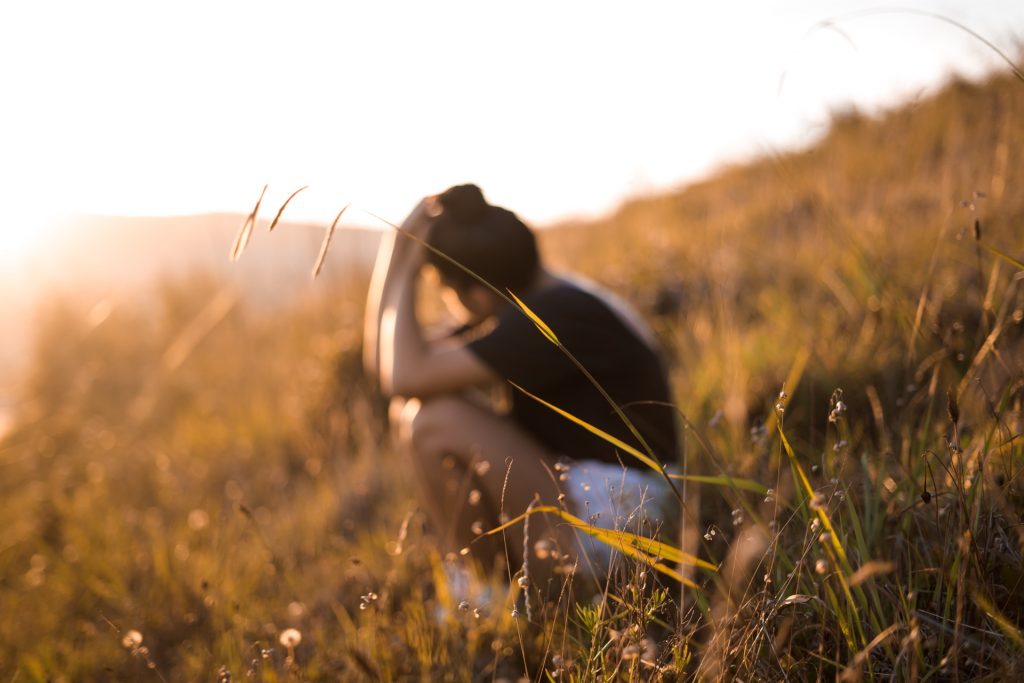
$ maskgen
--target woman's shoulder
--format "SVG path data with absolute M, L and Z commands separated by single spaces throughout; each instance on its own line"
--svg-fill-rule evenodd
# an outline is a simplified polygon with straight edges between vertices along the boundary
M 549 289 L 550 301 L 571 305 L 588 306 L 611 315 L 618 320 L 631 332 L 653 349 L 656 345 L 655 336 L 639 312 L 627 302 L 613 292 L 586 278 L 575 274 L 563 274 L 552 275 L 554 283 Z
M 523 300 L 529 304 L 534 301 L 539 305 L 557 302 L 572 302 L 578 304 L 600 306 L 614 309 L 616 297 L 608 290 L 584 277 L 573 274 L 558 273 L 548 275 L 545 284 Z

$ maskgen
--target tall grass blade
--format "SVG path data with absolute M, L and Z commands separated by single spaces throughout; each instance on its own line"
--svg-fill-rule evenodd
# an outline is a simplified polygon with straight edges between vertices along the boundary
M 886 628 L 880 633 L 863 649 L 856 654 L 850 663 L 839 676 L 838 680 L 844 683 L 849 682 L 851 683 L 862 680 L 862 669 L 867 662 L 871 652 L 898 630 L 904 626 L 899 623 L 895 623 Z
M 214 329 L 228 314 L 237 303 L 238 295 L 231 289 L 225 288 L 216 295 L 181 331 L 167 348 L 162 357 L 162 366 L 165 372 L 172 372 L 182 365 L 186 359 L 190 356 L 198 344 L 211 333 Z
M 865 563 L 849 577 L 849 583 L 851 587 L 855 587 L 875 576 L 892 572 L 896 570 L 896 563 L 889 561 L 872 560 Z
M 687 553 L 672 545 L 624 531 L 606 529 L 592 525 L 560 508 L 547 505 L 538 505 L 503 524 L 484 533 L 483 536 L 496 534 L 522 521 L 532 514 L 543 513 L 553 514 L 561 518 L 573 528 L 581 531 L 610 547 L 618 550 L 630 557 L 641 561 L 660 572 L 691 588 L 699 590 L 699 586 L 659 560 L 663 560 L 677 564 L 694 566 L 712 573 L 718 571 L 716 566 Z
M 777 431 L 780 437 L 783 448 L 788 458 L 802 488 L 809 502 L 815 498 L 815 492 L 805 471 L 798 461 L 792 448 L 781 427 Z M 816 506 L 813 510 L 825 530 L 829 533 L 831 546 L 842 562 L 844 570 L 849 571 L 850 567 L 845 551 L 836 533 L 830 517 L 823 506 Z
M 998 249 L 982 242 L 981 246 L 997 257 L 1006 261 L 1020 270 L 1024 270 L 1024 263 L 1012 257 Z
M 847 576 L 851 571 L 851 566 L 847 555 L 829 515 L 823 505 L 813 506 L 813 511 L 828 534 L 829 544 L 827 545 L 832 551 L 838 570 L 835 574 L 851 609 L 856 616 L 863 607 L 864 600 L 859 604 L 855 601 Z M 785 452 L 810 505 L 816 495 L 805 472 L 797 459 L 793 450 L 780 425 L 777 430 Z M 860 646 L 864 645 L 866 641 L 861 623 L 855 616 L 852 620 L 853 630 L 845 619 L 839 619 L 839 625 L 851 646 L 855 646 L 854 635 L 855 630 Z
M 253 209 L 245 220 L 242 227 L 237 235 L 229 257 L 232 262 L 237 261 L 248 244 L 254 227 L 260 206 L 263 199 L 268 188 L 268 184 L 265 184 Z
M 671 479 L 737 489 L 749 491 L 761 495 L 766 495 L 769 489 L 758 482 L 748 479 L 735 478 L 727 476 L 694 475 L 668 474 Z
M 300 188 L 292 193 L 281 206 L 275 216 L 269 227 L 268 232 L 272 232 L 279 221 L 285 209 L 293 198 L 308 187 L 308 185 Z
M 559 340 L 550 327 L 510 290 L 508 290 L 509 294 L 518 306 L 527 316 L 548 340 L 557 346 L 561 346 Z
M 541 512 L 554 514 L 574 526 L 589 527 L 595 537 L 614 540 L 615 544 L 623 543 L 636 550 L 667 561 L 694 566 L 713 572 L 717 571 L 717 566 L 687 553 L 672 545 L 626 531 L 607 529 L 590 524 L 566 511 L 558 507 L 547 505 L 537 505 L 513 519 L 487 532 L 483 535 L 493 535 L 525 519 L 529 516 Z
M 1010 619 L 1004 615 L 979 591 L 973 591 L 972 596 L 975 602 L 996 624 L 1003 633 L 1012 640 L 1015 645 L 1022 650 L 1024 650 L 1024 635 Z
M 602 439 L 636 458 L 652 469 L 658 472 L 663 472 L 662 467 L 654 460 L 640 451 L 617 438 L 562 409 L 538 397 L 517 384 L 510 382 L 512 386 L 527 396 L 550 409 Z
M 333 235 L 336 229 L 336 227 L 342 216 L 349 207 L 348 204 L 341 209 L 328 229 L 323 240 L 320 251 L 312 272 L 312 277 L 315 279 L 320 273 L 325 261 Z
M 950 24 L 971 36 L 986 46 L 1003 60 L 1017 79 L 1024 82 L 1024 73 L 1017 66 L 1011 58 L 985 37 L 961 23 L 945 15 L 929 11 L 903 7 L 881 7 L 881 8 L 852 12 L 844 17 L 867 16 L 885 14 L 907 14 L 927 17 Z M 816 26 L 822 28 L 830 28 L 837 18 L 823 20 Z

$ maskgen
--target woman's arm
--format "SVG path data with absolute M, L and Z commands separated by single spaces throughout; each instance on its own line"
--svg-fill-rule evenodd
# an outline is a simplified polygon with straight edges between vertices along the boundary
M 416 292 L 425 249 L 416 238 L 425 239 L 429 231 L 431 197 L 421 202 L 403 224 L 400 230 L 412 236 L 394 233 L 384 238 L 373 274 L 364 325 L 364 368 L 379 379 L 383 391 L 387 394 L 419 397 L 452 391 L 482 384 L 497 379 L 492 370 L 462 346 L 435 351 L 424 339 L 423 330 L 416 313 Z
M 411 238 L 398 234 L 401 230 L 419 236 L 426 234 L 428 216 L 427 211 L 429 198 L 422 200 L 397 230 L 387 232 L 382 236 L 370 283 L 364 320 L 363 357 L 364 372 L 380 380 L 381 367 L 380 344 L 380 330 L 384 312 L 389 305 L 393 305 L 396 297 L 396 284 L 407 279 L 404 271 L 410 269 L 409 256 L 412 247 L 420 247 Z
M 363 325 L 363 344 L 362 355 L 364 372 L 379 381 L 379 330 L 383 309 L 382 305 L 386 278 L 389 272 L 394 250 L 397 233 L 390 231 L 382 235 L 369 286 Z

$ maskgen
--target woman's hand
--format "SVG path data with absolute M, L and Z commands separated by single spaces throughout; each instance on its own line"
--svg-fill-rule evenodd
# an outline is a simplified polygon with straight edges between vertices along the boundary
M 399 233 L 394 248 L 391 266 L 404 272 L 416 272 L 422 266 L 426 249 L 422 243 L 428 239 L 431 227 L 438 213 L 439 206 L 435 196 L 428 196 L 421 200 L 400 226 Z
M 440 208 L 437 201 L 436 196 L 428 196 L 422 199 L 402 224 L 401 230 L 422 239 L 426 239 L 434 220 L 439 213 Z

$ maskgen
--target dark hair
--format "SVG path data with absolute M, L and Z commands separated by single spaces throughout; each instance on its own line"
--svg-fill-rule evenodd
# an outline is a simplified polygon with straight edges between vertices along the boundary
M 453 186 L 437 197 L 441 210 L 431 229 L 428 240 L 429 244 L 475 273 L 500 290 L 522 291 L 532 283 L 540 269 L 540 258 L 534 234 L 513 212 L 487 203 L 479 187 L 471 184 Z M 450 286 L 461 288 L 477 282 L 473 277 L 452 263 L 432 252 L 428 252 L 427 261 L 435 267 Z

